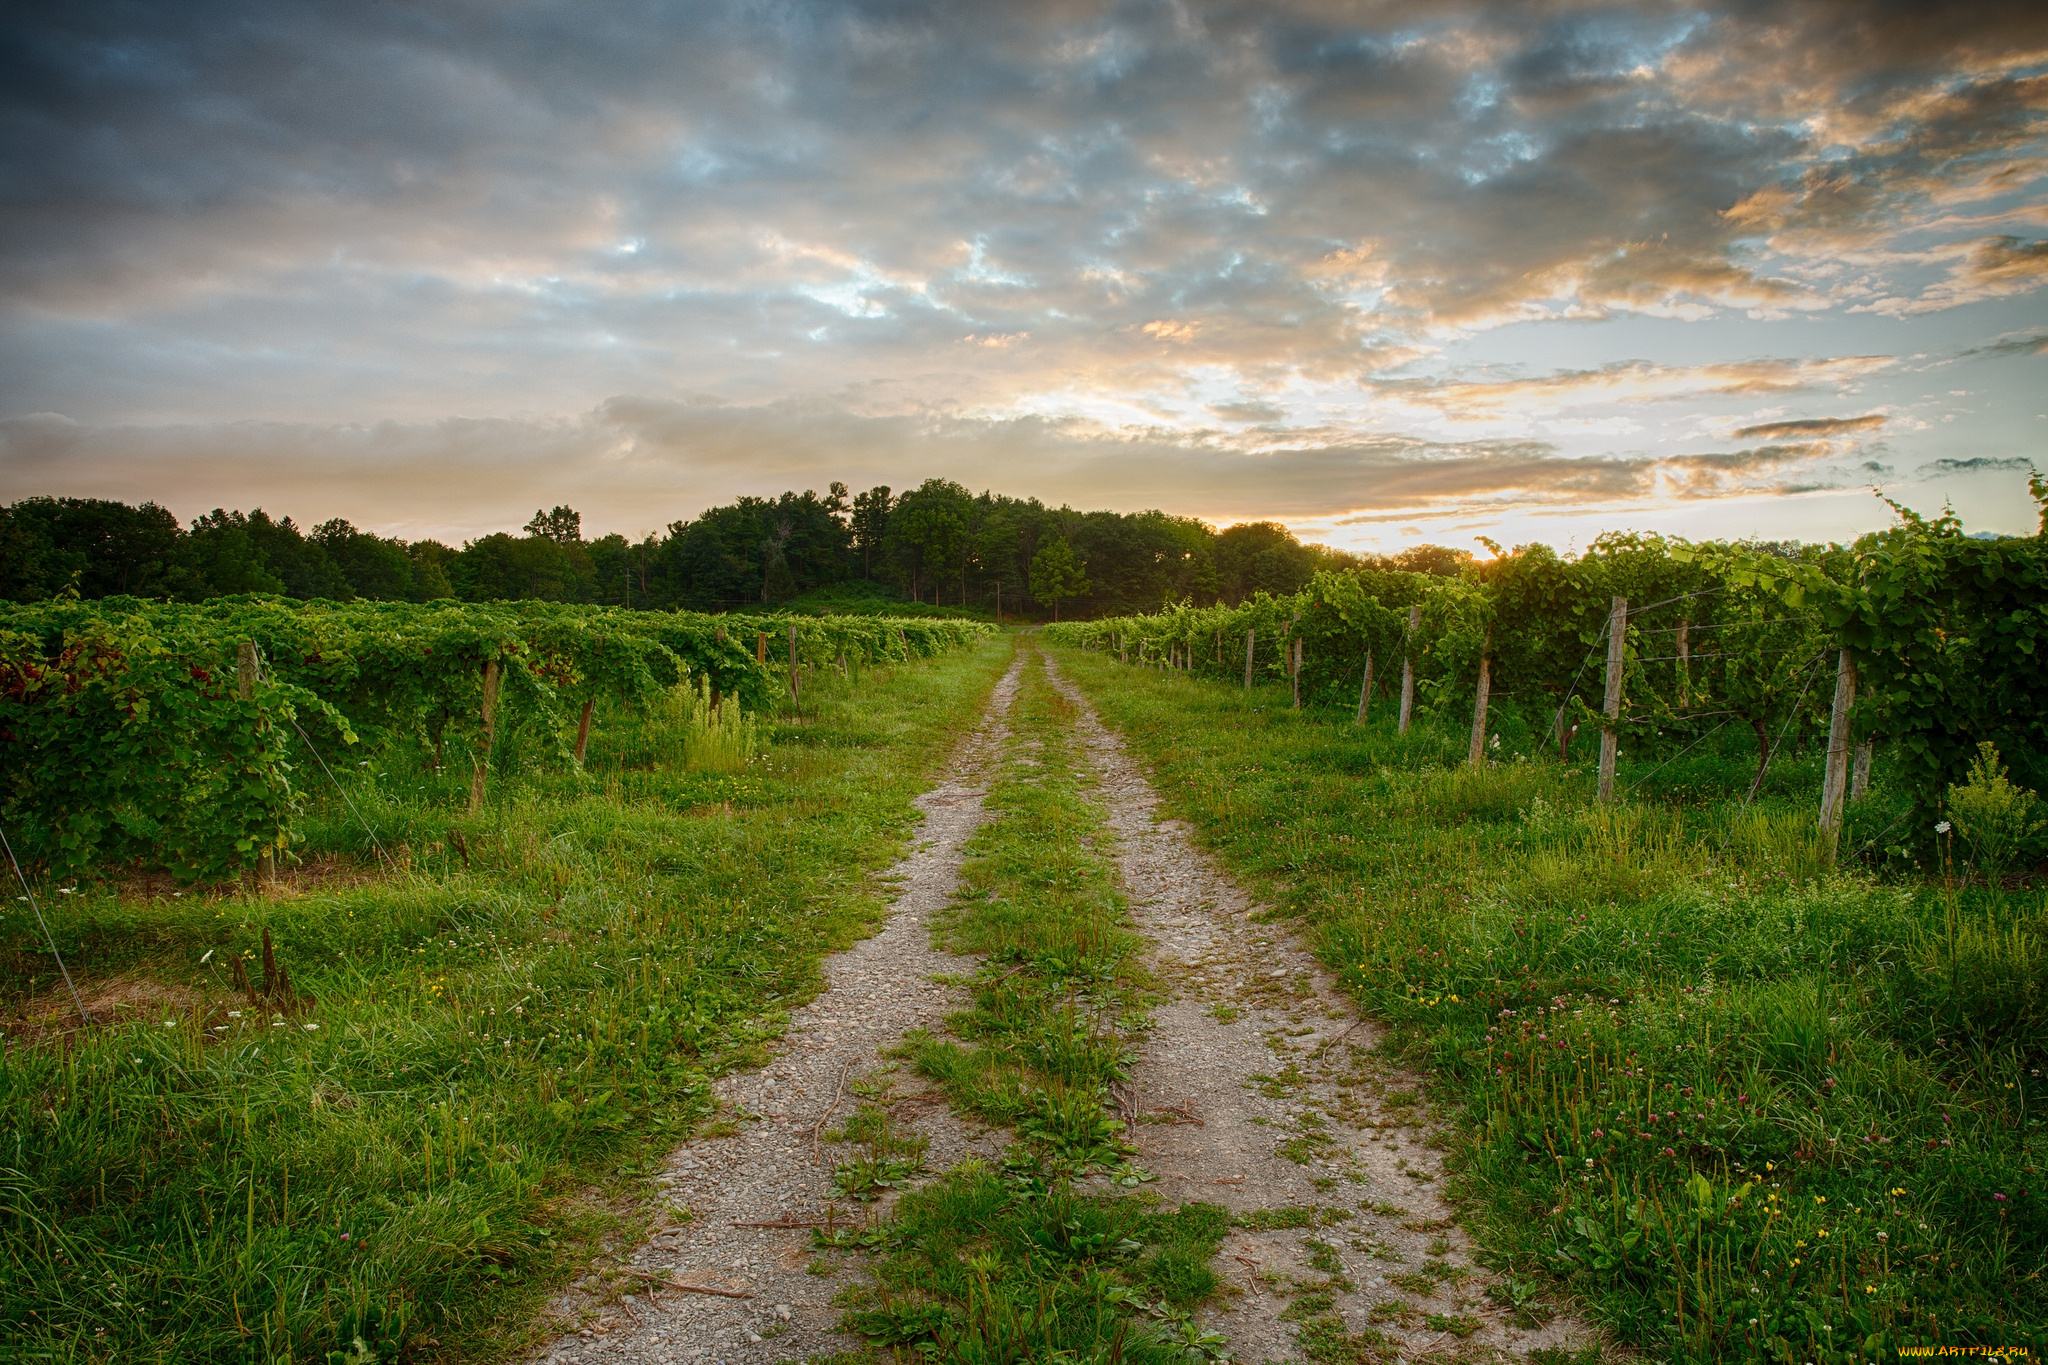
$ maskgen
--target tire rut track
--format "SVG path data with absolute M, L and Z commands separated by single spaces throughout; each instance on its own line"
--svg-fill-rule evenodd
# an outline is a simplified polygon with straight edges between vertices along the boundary
M 1158 976 L 1179 989 L 1157 1009 L 1125 1097 L 1142 1163 L 1159 1175 L 1159 1191 L 1172 1201 L 1211 1201 L 1257 1223 L 1306 1225 L 1233 1228 L 1219 1256 L 1221 1269 L 1242 1290 L 1214 1320 L 1241 1362 L 1297 1358 L 1297 1323 L 1282 1318 L 1306 1285 L 1329 1284 L 1321 1330 L 1376 1331 L 1406 1358 L 1445 1352 L 1464 1359 L 1510 1357 L 1593 1339 L 1584 1325 L 1562 1314 L 1541 1325 L 1491 1302 L 1485 1293 L 1500 1277 L 1474 1264 L 1471 1245 L 1442 1194 L 1441 1128 L 1428 1119 L 1421 1078 L 1379 1057 L 1380 1028 L 1357 1015 L 1317 959 L 1282 925 L 1255 922 L 1257 907 L 1193 842 L 1186 824 L 1159 818 L 1159 797 L 1142 767 L 1047 656 L 1048 677 L 1077 710 L 1083 746 L 1097 773 L 1135 928 L 1152 941 Z
M 732 1135 L 696 1137 L 673 1151 L 657 1184 L 688 1219 L 664 1225 L 621 1266 L 600 1266 L 552 1304 L 554 1312 L 577 1325 L 528 1358 L 537 1361 L 753 1365 L 857 1348 L 861 1343 L 834 1330 L 840 1312 L 829 1303 L 844 1281 L 807 1273 L 813 1258 L 809 1228 L 734 1225 L 824 1221 L 831 1203 L 834 1155 L 829 1144 L 814 1165 L 814 1136 L 849 1114 L 858 1077 L 913 1028 L 939 1028 L 959 1000 L 937 977 L 971 974 L 978 962 L 933 947 L 930 918 L 949 904 L 958 885 L 964 845 L 982 822 L 986 779 L 1000 755 L 1026 655 L 1021 649 L 995 688 L 981 724 L 957 749 L 938 784 L 915 801 L 924 816 L 914 848 L 886 874 L 901 885 L 882 929 L 824 963 L 825 986 L 812 1001 L 796 1010 L 774 1060 L 760 1070 L 726 1077 L 717 1089 Z M 1003 1136 L 958 1119 L 943 1103 L 914 1103 L 897 1126 L 927 1139 L 926 1170 L 941 1171 L 970 1156 L 998 1156 Z M 647 1276 L 671 1277 L 698 1290 L 600 1294 L 620 1280 L 643 1285 Z M 932 1099 L 905 1071 L 892 1074 L 895 1102 Z M 870 1211 L 838 1201 L 838 1221 L 860 1221 Z

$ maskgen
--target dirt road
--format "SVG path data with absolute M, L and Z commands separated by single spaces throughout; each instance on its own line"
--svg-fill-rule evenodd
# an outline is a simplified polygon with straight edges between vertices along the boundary
M 1532 1305 L 1518 1314 L 1474 1260 L 1440 1191 L 1442 1135 L 1429 1123 L 1420 1080 L 1379 1058 L 1377 1028 L 1358 1017 L 1317 961 L 1279 924 L 1259 923 L 1255 907 L 1175 823 L 1161 820 L 1150 780 L 1068 680 L 1051 680 L 1074 704 L 1134 919 L 1173 995 L 1157 1004 L 1130 1083 L 1119 1096 L 1154 1188 L 1166 1200 L 1214 1202 L 1238 1215 L 1219 1264 L 1236 1288 L 1207 1314 L 1242 1363 L 1300 1359 L 1304 1332 L 1323 1340 L 1376 1332 L 1402 1359 L 1514 1357 L 1586 1337 L 1582 1326 Z M 773 1063 L 724 1085 L 725 1125 L 675 1151 L 661 1182 L 679 1215 L 620 1267 L 591 1275 L 556 1305 L 574 1325 L 534 1359 L 550 1361 L 760 1363 L 799 1360 L 859 1347 L 834 1329 L 840 1278 L 814 1272 L 810 1225 L 848 1216 L 831 1195 L 834 1154 L 825 1137 L 856 1101 L 849 1090 L 882 1079 L 894 1118 L 929 1141 L 925 1169 L 936 1173 L 970 1155 L 996 1156 L 1008 1136 L 960 1120 L 908 1073 L 890 1071 L 880 1056 L 912 1029 L 941 1027 L 956 998 L 940 978 L 970 972 L 976 963 L 933 949 L 929 923 L 957 889 L 963 846 L 981 821 L 984 784 L 1000 753 L 1022 668 L 1042 666 L 1028 644 L 997 687 L 985 719 L 926 797 L 918 846 L 893 870 L 902 887 L 883 930 L 827 963 L 827 989 L 796 1014 Z M 648 1277 L 671 1277 L 702 1292 L 647 1291 Z

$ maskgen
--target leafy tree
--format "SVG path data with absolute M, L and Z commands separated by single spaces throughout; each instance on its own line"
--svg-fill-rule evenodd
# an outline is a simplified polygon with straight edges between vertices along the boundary
M 644 607 L 649 605 L 644 589 L 638 585 L 638 555 L 634 546 L 622 534 L 612 533 L 589 543 L 585 547 L 593 567 L 594 602 Z
M 1055 539 L 1046 543 L 1033 558 L 1031 569 L 1031 591 L 1034 598 L 1052 603 L 1054 610 L 1054 621 L 1058 620 L 1059 604 L 1062 599 L 1087 595 L 1091 590 L 1083 565 L 1078 562 L 1069 543 L 1063 539 Z
M 744 498 L 732 505 L 707 510 L 696 521 L 671 523 L 668 536 L 651 555 L 653 581 L 648 605 L 714 610 L 791 597 L 815 587 L 840 581 L 847 572 L 849 530 L 830 497 L 821 499 L 809 490 L 802 494 L 786 493 L 776 499 Z
M 333 519 L 315 528 L 313 537 L 344 576 L 354 596 L 372 600 L 397 601 L 415 600 L 412 563 L 402 543 L 362 532 L 344 519 Z
M 1029 593 L 1030 567 L 1040 550 L 1057 539 L 1088 569 L 1091 611 L 1133 612 L 1297 588 L 1318 570 L 1359 566 L 1358 557 L 1297 541 L 1285 527 L 1265 522 L 1217 534 L 1199 520 L 1159 512 L 1085 512 L 987 492 L 976 495 L 948 479 L 930 479 L 900 497 L 881 485 L 854 496 L 838 481 L 822 497 L 808 490 L 710 508 L 634 545 L 618 534 L 584 541 L 580 514 L 564 504 L 533 515 L 520 534 L 483 537 L 462 549 L 379 537 L 336 519 L 305 536 L 289 517 L 215 510 L 183 533 L 164 511 L 83 500 L 30 499 L 0 511 L 0 595 L 32 600 L 58 592 L 75 572 L 86 598 L 122 592 L 195 599 L 233 590 L 268 589 L 301 599 L 544 599 L 716 611 L 791 599 L 855 579 L 887 585 L 919 599 L 942 584 L 967 603 L 1001 579 L 1007 606 L 1048 611 L 1053 604 Z M 1442 550 L 1444 564 L 1470 557 Z
M 1408 548 L 1387 559 L 1387 566 L 1394 569 L 1443 577 L 1456 577 L 1476 558 L 1471 551 L 1428 544 Z
M 81 597 L 94 598 L 115 594 L 155 597 L 205 597 L 206 585 L 187 560 L 180 525 L 170 512 L 152 501 L 134 507 L 110 500 L 42 497 L 20 500 L 9 508 L 11 554 L 16 556 L 0 586 L 0 594 L 18 602 L 46 597 L 75 582 Z
M 945 479 L 928 479 L 918 488 L 901 496 L 890 519 L 890 535 L 895 543 L 899 564 L 910 580 L 912 597 L 919 597 L 927 577 L 935 583 L 950 575 L 961 583 L 963 599 L 973 500 L 965 487 Z
M 410 543 L 405 548 L 412 565 L 412 576 L 416 600 L 431 601 L 456 597 L 450 576 L 450 568 L 458 552 L 441 542 L 429 539 Z
M 248 514 L 245 525 L 250 538 L 262 554 L 266 569 L 282 583 L 278 591 L 296 598 L 346 600 L 353 594 L 348 579 L 319 542 L 303 536 L 290 516 L 274 520 L 261 507 Z
M 523 529 L 528 536 L 545 538 L 566 549 L 582 545 L 580 514 L 568 506 L 558 505 L 552 511 L 542 512 L 537 510 L 535 515 Z
M 872 579 L 877 559 L 882 556 L 893 502 L 890 487 L 883 485 L 855 496 L 851 521 L 852 548 L 860 560 L 863 580 Z
M 517 537 L 497 532 L 466 544 L 451 564 L 448 576 L 457 596 L 471 602 L 526 599 L 567 602 L 584 600 L 590 577 L 589 560 L 579 549 L 573 552 L 549 538 L 538 536 Z
M 202 576 L 213 594 L 272 593 L 284 591 L 283 580 L 268 569 L 266 555 L 250 532 L 249 519 L 238 511 L 231 513 L 218 509 L 193 521 L 187 544 L 187 556 L 196 572 Z
M 1317 556 L 1285 527 L 1274 522 L 1253 522 L 1235 525 L 1215 536 L 1214 562 L 1219 590 L 1224 601 L 1234 607 L 1260 592 L 1281 596 L 1302 590 L 1318 568 Z

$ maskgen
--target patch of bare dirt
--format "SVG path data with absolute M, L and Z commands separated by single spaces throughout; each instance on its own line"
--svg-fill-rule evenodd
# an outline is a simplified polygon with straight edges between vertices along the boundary
M 80 999 L 94 1027 L 115 1026 L 140 1021 L 159 1022 L 168 1019 L 181 1023 L 213 1014 L 220 1003 L 194 987 L 154 980 L 134 973 L 96 979 L 74 977 Z M 60 978 L 51 986 L 17 1003 L 0 1020 L 0 1031 L 4 1031 L 12 1044 L 30 1046 L 55 1042 L 78 1031 L 81 1021 L 71 994 Z
M 262 896 L 285 898 L 350 887 L 388 879 L 393 874 L 390 867 L 335 855 L 320 855 L 279 865 L 274 881 L 259 886 L 252 876 L 243 880 L 213 883 L 184 883 L 165 870 L 109 869 L 104 874 L 108 889 L 120 900 L 149 902 L 179 899 L 233 899 L 253 892 Z M 410 866 L 411 853 L 403 844 L 390 851 L 401 868 Z

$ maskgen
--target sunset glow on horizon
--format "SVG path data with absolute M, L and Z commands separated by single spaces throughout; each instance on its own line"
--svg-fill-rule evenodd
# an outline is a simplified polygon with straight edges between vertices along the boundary
M 2034 530 L 2027 471 L 2048 468 L 2048 10 L 2037 4 L 1332 4 L 1262 4 L 428 6 L 75 6 L 7 19 L 0 320 L 0 501 L 46 494 L 158 500 L 184 519 L 226 505 L 452 541 L 519 526 L 539 507 L 573 504 L 591 532 L 647 532 L 743 494 L 946 479 L 1051 503 L 1286 523 L 1305 538 L 1363 551 L 1491 538 L 1583 546 L 1604 529 L 1821 540 L 1886 524 L 1885 496 L 1992 533 Z

